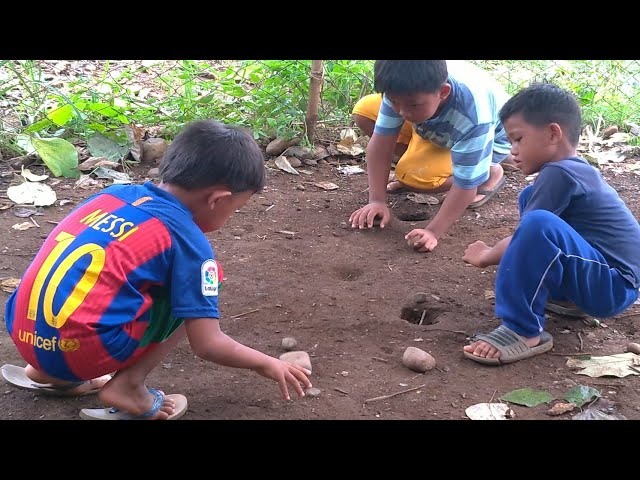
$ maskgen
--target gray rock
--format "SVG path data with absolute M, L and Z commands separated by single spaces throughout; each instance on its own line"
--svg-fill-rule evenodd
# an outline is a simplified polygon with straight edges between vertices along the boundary
M 280 360 L 294 364 L 306 369 L 312 372 L 312 368 L 310 358 L 307 352 L 303 351 L 290 351 L 279 356 Z
M 295 349 L 297 346 L 297 341 L 295 338 L 291 337 L 284 337 L 282 341 L 282 348 L 287 351 L 291 351 Z

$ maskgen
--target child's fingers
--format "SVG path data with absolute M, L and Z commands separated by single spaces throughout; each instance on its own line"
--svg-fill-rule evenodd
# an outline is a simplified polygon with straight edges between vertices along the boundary
M 280 390 L 283 396 L 286 400 L 290 400 L 290 396 L 288 391 L 287 382 L 285 378 L 282 378 L 278 380 L 278 385 L 279 383 Z
M 296 377 L 295 373 L 289 372 L 286 376 L 286 381 L 291 385 L 298 395 L 299 397 L 303 397 L 305 396 L 304 391 L 299 382 L 303 380 Z M 301 374 L 301 372 L 296 372 L 296 373 L 300 373 Z M 305 375 L 303 374 L 302 374 L 303 377 Z
M 356 211 L 352 217 L 351 219 L 352 227 L 355 228 L 363 228 L 364 221 L 366 220 L 366 214 L 363 210 L 365 209 L 361 209 L 357 211 Z
M 299 382 L 303 383 L 306 389 L 312 387 L 311 381 L 308 377 L 311 373 L 309 370 L 302 368 L 298 369 L 296 369 L 291 372 L 297 380 Z
M 427 238 L 424 242 L 424 243 L 420 249 L 421 252 L 428 252 L 433 251 L 433 250 L 437 245 L 437 240 L 436 240 L 432 238 Z

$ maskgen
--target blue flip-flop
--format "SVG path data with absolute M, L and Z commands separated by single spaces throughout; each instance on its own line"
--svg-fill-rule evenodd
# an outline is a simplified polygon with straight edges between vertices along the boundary
M 80 410 L 80 417 L 89 420 L 144 420 L 156 414 L 161 407 L 164 401 L 164 396 L 159 390 L 155 389 L 149 388 L 149 392 L 154 396 L 154 404 L 148 411 L 140 415 L 134 415 L 120 410 L 114 407 L 109 408 L 87 409 Z M 165 396 L 175 401 L 175 412 L 166 419 L 168 420 L 175 420 L 183 416 L 187 412 L 188 404 L 186 397 L 180 394 L 171 394 Z

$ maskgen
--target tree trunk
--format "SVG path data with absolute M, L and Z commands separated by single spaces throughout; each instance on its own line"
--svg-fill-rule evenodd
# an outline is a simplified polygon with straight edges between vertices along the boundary
M 323 80 L 323 60 L 312 60 L 312 65 L 310 79 L 309 97 L 305 121 L 306 127 L 307 137 L 313 145 L 318 118 L 318 109 L 321 96 L 321 92 Z

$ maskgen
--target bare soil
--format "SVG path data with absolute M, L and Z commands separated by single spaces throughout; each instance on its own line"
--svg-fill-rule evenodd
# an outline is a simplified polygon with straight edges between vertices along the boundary
M 636 376 L 591 378 L 566 367 L 567 358 L 581 353 L 604 355 L 624 352 L 628 342 L 640 340 L 640 308 L 637 304 L 617 318 L 601 319 L 606 326 L 592 327 L 581 321 L 550 315 L 546 328 L 556 339 L 552 352 L 501 367 L 482 366 L 463 357 L 462 349 L 472 334 L 497 327 L 492 296 L 496 268 L 478 269 L 460 261 L 466 246 L 479 238 L 491 244 L 511 233 L 518 222 L 517 194 L 528 182 L 520 172 L 509 172 L 506 188 L 476 212 L 466 212 L 431 254 L 416 253 L 405 243 L 404 234 L 425 222 L 399 220 L 420 213 L 431 217 L 438 207 L 419 205 L 400 196 L 390 196 L 394 218 L 388 228 L 359 231 L 348 226 L 349 213 L 366 202 L 366 175 L 341 176 L 332 164 L 324 163 L 307 169 L 313 174 L 296 176 L 270 169 L 266 188 L 231 218 L 226 226 L 208 236 L 227 276 L 220 298 L 222 330 L 239 341 L 276 357 L 284 353 L 281 343 L 284 337 L 295 337 L 299 349 L 309 353 L 313 365 L 312 382 L 321 394 L 284 401 L 275 383 L 248 371 L 218 366 L 196 358 L 185 341 L 151 374 L 148 385 L 188 396 L 189 409 L 183 420 L 223 419 L 465 419 L 465 409 L 473 404 L 492 401 L 517 388 L 543 389 L 559 399 L 575 384 L 592 386 L 617 404 L 618 412 L 630 419 L 640 419 L 640 378 Z M 73 207 L 97 190 L 73 188 L 73 180 L 49 178 L 59 197 L 55 205 L 44 209 L 44 215 L 33 217 L 40 227 L 21 231 L 10 228 L 28 219 L 15 217 L 13 207 L 0 211 L 0 280 L 20 277 L 50 231 Z M 52 398 L 0 384 L 0 419 L 78 419 L 80 408 L 100 406 L 96 397 Z M 608 170 L 603 173 L 637 217 L 640 212 L 638 176 Z M 425 373 L 413 372 L 400 363 L 406 347 L 419 347 L 435 357 L 436 368 Z M 558 400 L 532 408 L 511 404 L 516 419 L 568 419 L 579 410 L 552 418 L 545 413 Z M 0 363 L 24 364 L 3 327 L 0 331 Z M 0 191 L 17 181 L 7 163 L 0 162 Z M 411 309 L 416 293 L 425 293 L 419 312 L 426 311 L 422 324 Z M 312 185 L 320 181 L 334 182 L 340 189 L 327 191 Z M 135 182 L 144 182 L 148 165 L 133 172 Z M 383 400 L 366 400 L 418 388 Z M 10 293 L 1 290 L 0 299 L 3 305 Z M 33 173 L 45 173 L 45 167 L 31 167 Z M 13 205 L 4 195 L 0 204 Z M 73 200 L 60 207 L 60 200 Z

